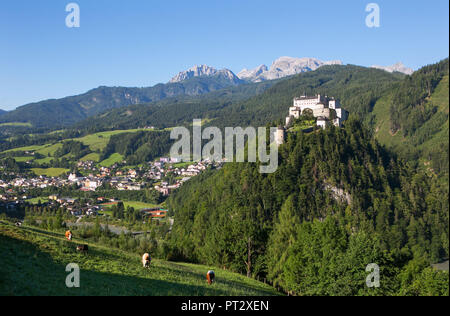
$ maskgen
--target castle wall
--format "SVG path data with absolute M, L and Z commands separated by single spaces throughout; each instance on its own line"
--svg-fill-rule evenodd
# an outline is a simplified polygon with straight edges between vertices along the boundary
M 291 123 L 292 117 L 293 116 L 290 116 L 286 117 L 286 122 L 285 126 L 287 126 Z
M 317 122 L 317 126 L 323 128 L 321 129 L 326 129 L 326 122 L 327 124 L 326 120 L 318 120 Z
M 285 130 L 280 128 L 276 131 L 275 136 L 275 142 L 278 146 L 282 144 L 284 144 L 285 140 Z
M 301 113 L 300 114 L 300 109 L 296 107 L 291 107 L 289 113 L 289 115 L 294 117 L 295 118 L 299 118 Z
M 320 117 L 320 116 L 328 118 L 330 117 L 330 109 L 328 108 L 322 108 L 324 107 L 313 110 L 313 113 L 314 117 Z

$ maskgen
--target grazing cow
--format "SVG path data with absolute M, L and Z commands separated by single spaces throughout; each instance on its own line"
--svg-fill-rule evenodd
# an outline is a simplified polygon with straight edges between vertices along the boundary
M 19 227 L 22 226 L 22 222 L 17 222 L 16 221 L 15 226 Z
M 65 236 L 67 240 L 71 241 L 72 239 L 72 233 L 69 229 L 67 232 L 66 230 Z
M 209 270 L 206 276 L 208 284 L 211 285 L 215 280 L 215 275 L 214 271 L 210 270 L 210 272 Z
M 151 262 L 151 258 L 149 254 L 147 253 L 145 253 L 142 258 L 143 267 L 145 268 L 149 268 Z
M 77 251 L 81 252 L 82 253 L 87 253 L 88 251 L 88 245 L 78 245 L 77 247 Z

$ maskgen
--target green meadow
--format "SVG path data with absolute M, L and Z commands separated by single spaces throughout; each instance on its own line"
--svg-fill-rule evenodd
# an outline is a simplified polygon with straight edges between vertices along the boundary
M 1 122 L 0 127 L 2 126 L 17 127 L 32 127 L 32 124 L 28 122 L 27 123 L 19 122 L 12 122 L 10 123 L 2 123 Z
M 23 157 L 14 157 L 14 160 L 17 162 L 26 162 L 34 160 L 35 158 L 31 156 L 30 157 L 26 157 L 27 156 Z
M 68 169 L 60 168 L 46 168 L 48 169 L 40 168 L 32 168 L 31 170 L 38 176 L 44 175 L 50 177 L 57 177 L 71 170 Z
M 123 156 L 118 153 L 115 153 L 110 156 L 110 157 L 106 159 L 101 162 L 100 163 L 101 166 L 106 167 L 110 167 L 116 163 L 123 161 Z
M 22 296 L 39 295 L 62 296 L 103 296 L 108 295 L 129 296 L 193 296 L 257 296 L 280 295 L 272 287 L 256 280 L 215 267 L 183 263 L 178 263 L 161 260 L 153 259 L 150 269 L 143 269 L 141 262 L 141 255 L 97 245 L 75 238 L 70 242 L 64 239 L 63 233 L 56 233 L 25 226 L 18 228 L 6 222 L 0 222 L 0 273 L 1 277 L 0 290 L 0 296 Z M 68 288 L 65 283 L 68 273 L 64 270 L 69 263 L 76 263 L 80 269 L 80 288 Z M 211 287 L 207 284 L 205 276 L 209 269 L 213 269 L 216 273 L 216 281 Z M 86 255 L 76 252 L 76 245 L 81 243 L 89 245 L 89 251 Z

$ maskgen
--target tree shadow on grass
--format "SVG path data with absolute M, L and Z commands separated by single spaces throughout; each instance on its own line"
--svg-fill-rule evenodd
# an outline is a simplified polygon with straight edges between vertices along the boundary
M 243 280 L 239 280 L 235 279 L 231 281 L 221 276 L 223 275 L 221 270 L 217 270 L 215 274 L 216 274 L 215 284 L 209 288 L 212 291 L 220 291 L 219 287 L 224 286 L 237 292 L 242 293 L 249 292 L 248 295 L 266 296 L 283 295 L 280 293 L 278 294 L 274 291 L 263 288 L 262 284 L 259 288 L 250 288 L 248 283 Z M 166 264 L 164 268 L 174 274 L 179 274 L 187 276 L 198 279 L 202 282 L 206 283 L 206 269 L 204 274 L 190 270 L 189 268 L 182 265 L 175 263 L 171 262 Z M 219 297 L 222 294 L 216 293 Z M 178 269 L 174 268 L 177 267 Z M 229 292 L 230 290 L 226 291 Z
M 199 285 L 192 285 L 166 281 L 164 280 L 147 278 L 88 270 L 80 269 L 80 288 L 67 288 L 66 279 L 70 272 L 66 272 L 66 263 L 57 262 L 47 253 L 40 250 L 37 246 L 30 242 L 16 239 L 0 234 L 0 295 L 5 296 L 83 296 L 175 296 L 210 295 L 219 296 L 229 294 L 224 290 L 213 288 L 209 288 Z M 168 273 L 174 273 L 168 268 Z

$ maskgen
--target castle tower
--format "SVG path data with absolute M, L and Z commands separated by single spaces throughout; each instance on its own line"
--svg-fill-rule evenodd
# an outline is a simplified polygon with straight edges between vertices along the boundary
M 275 134 L 275 143 L 279 146 L 285 142 L 285 128 L 281 126 L 279 126 Z

